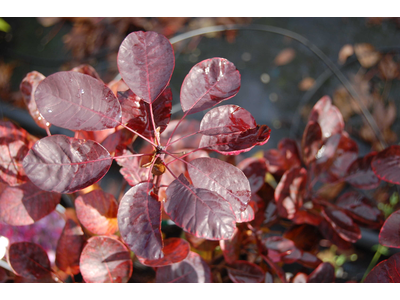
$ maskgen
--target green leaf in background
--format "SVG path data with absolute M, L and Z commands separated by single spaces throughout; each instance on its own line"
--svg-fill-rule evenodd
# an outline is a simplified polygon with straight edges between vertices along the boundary
M 6 32 L 10 31 L 11 27 L 3 18 L 0 18 L 0 31 Z

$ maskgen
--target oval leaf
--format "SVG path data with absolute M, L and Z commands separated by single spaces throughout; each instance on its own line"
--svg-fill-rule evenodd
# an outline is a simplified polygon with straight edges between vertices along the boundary
M 17 275 L 27 278 L 32 279 L 37 279 L 49 276 L 51 272 L 51 268 L 49 259 L 44 249 L 40 246 L 36 244 L 28 242 L 18 242 L 10 245 L 8 252 L 8 261 L 10 265 Z
M 232 263 L 237 260 L 239 259 L 239 257 L 241 250 L 241 243 L 243 239 L 243 235 L 237 227 L 232 237 L 228 240 L 222 240 L 219 242 L 224 258 L 227 263 Z
M 381 262 L 373 268 L 366 278 L 364 282 L 367 283 L 400 283 L 400 268 L 399 270 L 400 262 L 400 253 L 396 253 L 388 259 Z
M 257 265 L 251 262 L 238 260 L 229 265 L 227 269 L 229 278 L 235 283 L 259 283 L 264 282 L 265 276 L 265 272 Z
M 175 64 L 174 52 L 172 46 L 167 38 L 162 35 L 155 32 L 150 32 L 137 31 L 129 34 L 123 41 L 120 46 L 118 54 L 118 66 L 121 76 L 125 82 L 133 92 L 146 102 L 151 103 L 157 98 L 168 84 L 170 80 Z
M 395 184 L 400 184 L 400 145 L 392 145 L 377 154 L 371 163 L 372 169 L 376 175 L 382 180 Z
M 106 193 L 101 190 L 94 190 L 86 194 L 82 195 L 76 198 L 75 205 L 77 217 L 82 225 L 92 233 L 100 235 L 113 235 L 118 228 L 117 220 L 118 204 L 113 195 Z
M 158 268 L 156 274 L 156 283 L 211 283 L 211 272 L 210 268 L 205 261 L 201 258 L 199 254 L 191 251 L 185 260 L 175 264 Z
M 188 242 L 180 238 L 169 238 L 164 241 L 164 245 L 163 249 L 164 257 L 156 260 L 149 260 L 138 256 L 139 261 L 143 264 L 147 266 L 154 267 L 161 267 L 173 264 L 173 263 L 177 263 L 185 259 L 188 255 L 190 251 L 190 246 Z
M 84 234 L 81 227 L 73 219 L 68 219 L 62 232 L 57 244 L 56 253 L 56 257 L 55 262 L 58 268 L 68 274 L 72 275 L 76 275 L 80 272 L 79 265 L 80 257 L 82 249 L 84 245 L 85 239 Z
M 93 141 L 87 140 L 81 140 L 61 135 L 53 135 L 42 139 L 37 142 L 28 153 L 23 161 L 23 166 L 27 175 L 33 183 L 43 190 L 64 193 L 71 193 L 91 185 L 99 180 L 106 174 L 112 163 L 112 159 L 109 153 L 99 144 Z
M 322 263 L 308 276 L 307 283 L 331 283 L 335 282 L 335 270 L 333 266 L 329 263 L 327 262 L 323 262 L 325 263 Z
M 347 171 L 347 176 L 346 174 L 345 180 L 357 188 L 364 189 L 373 189 L 379 186 L 380 180 L 375 174 L 371 167 L 371 163 L 376 155 L 376 152 L 372 152 L 367 155 L 361 158 L 356 159 L 349 167 Z
M 322 136 L 322 131 L 320 126 L 317 122 L 309 121 L 304 131 L 302 139 L 302 156 L 305 164 L 308 165 L 315 160 L 318 153 L 323 143 Z
M 88 131 L 101 130 L 118 126 L 121 120 L 121 107 L 117 99 L 111 90 L 103 83 L 91 76 L 72 71 L 64 71 L 52 74 L 43 80 L 38 86 L 35 93 L 35 98 L 37 106 L 40 112 L 46 120 L 55 125 L 72 130 L 86 130 Z
M 206 189 L 216 192 L 229 202 L 234 212 L 239 212 L 245 210 L 251 198 L 251 191 L 249 181 L 242 171 L 236 167 L 226 162 L 213 158 L 196 158 L 188 164 L 188 172 L 194 186 L 199 188 Z
M 390 215 L 386 220 L 382 227 L 380 231 L 379 238 L 379 243 L 384 246 L 389 247 L 396 248 L 400 248 L 400 234 L 399 230 L 400 226 L 400 210 L 398 210 Z
M 191 114 L 202 111 L 215 105 L 236 95 L 240 88 L 241 77 L 239 72 L 234 65 L 234 64 L 223 58 L 217 58 L 219 57 L 205 60 L 197 64 L 193 67 L 185 78 L 181 88 L 180 99 L 181 105 L 184 112 Z
M 0 220 L 3 222 L 13 226 L 23 226 L 32 224 L 54 211 L 61 198 L 61 194 L 43 191 L 30 182 L 28 182 L 20 186 L 12 187 L 0 183 Z
M 252 194 L 256 193 L 262 187 L 264 183 L 267 170 L 266 160 L 263 158 L 256 158 L 253 157 L 242 160 L 237 166 L 237 167 L 242 170 L 245 175 L 248 179 L 250 184 Z
M 132 263 L 129 250 L 120 242 L 114 238 L 103 236 L 96 236 L 89 239 L 81 254 L 80 261 L 80 268 L 82 276 L 85 282 L 92 283 L 127 282 L 132 274 Z
M 118 219 L 118 225 L 121 236 L 124 241 L 135 254 L 145 259 L 151 260 L 163 258 L 163 254 L 162 250 L 163 246 L 161 232 L 161 203 L 154 194 L 153 189 L 153 183 L 144 182 L 136 185 L 129 190 L 123 197 L 120 202 L 117 219 Z
M 253 208 L 251 207 L 253 206 L 248 205 L 245 210 L 239 213 L 235 213 L 236 215 L 236 222 L 239 223 L 248 222 L 253 221 L 255 217 L 255 213 Z

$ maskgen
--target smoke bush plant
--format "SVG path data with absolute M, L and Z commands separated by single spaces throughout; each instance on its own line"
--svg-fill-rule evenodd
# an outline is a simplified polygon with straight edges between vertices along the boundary
M 7 260 L 15 274 L 32 281 L 49 281 L 60 277 L 60 271 L 72 276 L 81 274 L 85 282 L 128 282 L 132 274 L 132 252 L 141 264 L 154 268 L 156 282 L 209 282 L 216 281 L 261 282 L 288 281 L 282 265 L 297 263 L 309 270 L 298 272 L 290 282 L 333 282 L 335 278 L 334 266 L 317 258 L 319 242 L 323 237 L 341 249 L 349 249 L 361 236 L 359 226 L 379 229 L 382 225 L 384 217 L 372 201 L 356 190 L 345 193 L 335 200 L 316 188 L 317 184 L 349 185 L 356 189 L 374 189 L 383 180 L 398 184 L 400 149 L 396 146 L 358 158 L 358 147 L 345 131 L 342 115 L 327 96 L 319 100 L 312 110 L 300 145 L 292 139 L 282 139 L 277 149 L 266 150 L 263 157 L 245 159 L 235 166 L 234 156 L 266 143 L 271 135 L 267 125 L 258 125 L 248 111 L 236 105 L 216 105 L 236 95 L 240 88 L 240 74 L 232 63 L 222 57 L 204 60 L 193 67 L 182 83 L 180 100 L 184 116 L 179 120 L 171 121 L 172 93 L 168 86 L 174 67 L 173 47 L 165 37 L 154 32 L 132 32 L 121 44 L 118 55 L 118 66 L 122 80 L 105 85 L 94 69 L 85 65 L 46 77 L 37 72 L 31 72 L 23 80 L 20 87 L 30 112 L 38 125 L 47 130 L 48 136 L 39 140 L 9 121 L 0 123 L 2 155 L 1 170 L 0 221 L 17 227 L 32 224 L 52 212 L 60 201 L 60 194 L 77 192 L 93 185 L 106 175 L 114 159 L 121 167 L 120 172 L 131 187 L 119 202 L 111 195 L 97 188 L 87 192 L 80 192 L 74 202 L 76 217 L 68 216 L 56 249 L 56 269 L 52 269 L 46 253 L 39 245 L 27 242 L 14 243 L 9 246 Z M 390 247 L 400 247 L 398 234 L 399 216 L 397 212 L 388 218 L 381 231 L 381 243 Z M 163 238 L 161 223 L 163 218 L 168 218 L 185 231 L 184 238 Z M 380 263 L 368 276 L 369 281 L 381 281 L 395 271 Z M 49 134 L 51 124 L 75 131 L 75 137 Z M 269 228 L 283 220 L 289 221 L 291 225 L 280 235 L 269 233 Z M 209 109 L 200 122 L 185 120 L 186 116 Z M 138 137 L 148 142 L 137 154 L 133 150 L 132 145 Z M 208 156 L 213 151 L 226 156 L 226 161 Z M 272 174 L 277 185 L 271 185 L 267 174 Z M 212 254 L 211 260 L 198 254 L 204 252 Z

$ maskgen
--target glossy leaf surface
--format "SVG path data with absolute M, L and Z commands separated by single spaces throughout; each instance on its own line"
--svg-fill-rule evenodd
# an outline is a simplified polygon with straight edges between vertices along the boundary
M 253 263 L 246 261 L 242 261 L 238 260 L 230 264 L 228 268 L 228 274 L 230 279 L 235 283 L 260 283 L 264 281 L 265 276 L 265 272 L 257 265 Z
M 322 145 L 322 131 L 320 125 L 316 122 L 310 120 L 304 131 L 302 141 L 302 153 L 303 159 L 306 165 L 308 165 L 315 160 L 318 153 Z
M 178 263 L 163 267 L 158 268 L 156 274 L 156 283 L 211 283 L 211 272 L 210 268 L 204 260 L 197 253 L 190 251 L 186 259 Z
M 55 262 L 58 268 L 66 273 L 71 275 L 75 275 L 80 272 L 79 265 L 81 252 L 84 245 L 85 239 L 83 231 L 79 224 L 72 219 L 68 219 L 62 232 L 57 244 L 56 253 L 56 258 Z
M 183 239 L 179 238 L 169 238 L 164 241 L 164 245 L 163 249 L 164 257 L 156 260 L 150 260 L 138 257 L 139 261 L 143 264 L 152 267 L 161 267 L 173 264 L 173 263 L 177 263 L 185 259 L 188 255 L 190 251 L 190 246 L 188 242 Z
M 307 173 L 304 168 L 296 167 L 298 168 L 293 168 L 285 172 L 275 190 L 275 200 L 279 214 L 284 218 L 293 219 L 298 209 L 302 206 L 303 202 L 303 198 L 305 193 L 305 189 L 307 181 Z
M 82 251 L 80 259 L 80 271 L 85 282 L 92 283 L 108 283 L 127 282 L 132 274 L 132 262 L 129 250 L 120 242 L 114 238 L 103 236 L 95 236 L 90 238 Z
M 117 99 L 111 90 L 101 82 L 91 76 L 72 71 L 63 71 L 51 75 L 45 78 L 38 86 L 35 93 L 35 98 L 37 106 L 40 112 L 46 120 L 55 125 L 72 130 L 100 130 L 117 127 L 121 120 L 121 108 Z
M 0 181 L 5 182 L 11 186 L 16 186 L 25 183 L 28 179 L 22 166 L 22 162 L 25 156 L 33 145 L 36 139 L 28 134 L 25 130 L 8 121 L 0 121 Z
M 132 129 L 146 137 L 154 136 L 154 129 L 153 127 L 150 109 L 150 104 L 146 102 L 137 96 L 130 90 L 126 91 L 126 92 L 118 94 L 118 98 L 121 104 L 122 112 L 122 122 Z M 156 128 L 160 127 L 160 133 L 162 133 L 166 128 L 170 120 L 172 105 L 172 93 L 170 88 L 166 88 L 162 93 L 152 104 L 154 119 Z
M 400 210 L 394 212 L 387 218 L 380 231 L 379 238 L 379 243 L 384 246 L 389 247 L 396 248 L 400 248 L 400 234 L 399 230 L 400 226 Z
M 75 206 L 77 217 L 82 225 L 91 232 L 98 235 L 113 235 L 118 228 L 117 220 L 118 204 L 113 195 L 103 192 L 103 190 L 94 190 L 86 194 L 80 196 L 75 199 Z
M 329 263 L 327 262 L 323 262 L 325 263 L 322 263 L 308 276 L 307 283 L 333 283 L 335 280 L 335 270 L 333 266 Z
M 293 241 L 289 240 L 280 236 L 272 236 L 262 240 L 268 250 L 268 256 L 273 262 L 277 263 L 282 261 L 286 263 L 292 263 L 296 261 L 301 258 L 302 252 L 298 249 L 296 247 Z
M 241 170 L 230 164 L 214 158 L 199 158 L 189 162 L 188 169 L 189 175 L 195 187 L 206 189 L 216 192 L 229 202 L 234 212 L 241 211 L 245 209 L 251 198 L 251 191 L 249 181 Z
M 98 181 L 106 174 L 112 163 L 112 159 L 108 152 L 99 144 L 95 142 L 76 139 L 61 135 L 53 135 L 39 140 L 31 149 L 23 161 L 23 166 L 28 176 L 32 182 L 43 190 L 64 193 L 70 193 L 86 187 Z
M 155 32 L 148 31 L 148 32 L 137 31 L 129 34 L 123 41 L 120 46 L 118 54 L 118 66 L 120 74 L 125 82 L 133 92 L 146 102 L 151 103 L 157 98 L 169 83 L 175 64 L 174 52 L 172 46 L 167 38 L 162 35 Z
M 278 144 L 278 149 L 271 149 L 264 152 L 264 159 L 265 157 L 268 172 L 282 177 L 283 173 L 293 167 L 297 167 L 301 166 L 301 162 L 300 153 L 296 141 L 291 139 L 286 138 L 281 140 Z
M 356 159 L 349 167 L 347 171 L 347 174 L 345 178 L 346 181 L 356 187 L 362 189 L 372 189 L 378 187 L 380 183 L 380 179 L 376 176 L 371 167 L 371 163 L 376 155 L 376 152 L 371 152 L 371 153 L 361 158 Z
M 374 172 L 380 179 L 389 182 L 396 184 L 400 184 L 400 145 L 393 145 L 378 153 L 372 161 L 371 165 Z
M 389 259 L 383 261 L 376 265 L 370 272 L 366 278 L 364 282 L 367 283 L 400 283 L 400 253 L 393 254 Z
M 197 64 L 193 67 L 185 78 L 182 84 L 180 96 L 180 100 L 183 111 L 188 114 L 192 114 L 210 108 L 215 105 L 236 95 L 240 88 L 241 77 L 239 72 L 234 65 L 234 64 L 223 58 L 214 58 L 205 60 Z
M 242 211 L 239 213 L 236 212 L 236 222 L 239 223 L 248 222 L 253 221 L 255 217 L 255 213 L 254 210 L 250 204 L 251 202 L 249 204 L 244 211 Z
M 52 212 L 60 201 L 61 195 L 57 193 L 47 192 L 40 189 L 30 182 L 28 182 L 20 186 L 12 187 L 0 183 L 0 220 L 5 223 L 15 226 L 20 226 L 32 224 L 46 216 Z
M 50 261 L 44 249 L 40 246 L 36 244 L 28 242 L 18 242 L 10 245 L 8 252 L 8 261 L 10 265 L 17 275 L 27 278 L 32 279 L 38 279 L 49 275 L 51 271 Z
M 196 188 L 190 184 L 182 173 L 177 179 L 170 184 L 166 191 L 166 202 L 164 206 L 165 211 L 171 220 L 188 232 L 198 237 L 214 240 L 229 239 L 233 234 L 236 227 L 236 217 L 228 201 L 215 192 L 204 188 Z
M 152 195 L 153 191 L 153 183 L 144 182 L 136 185 L 129 190 L 123 197 L 120 202 L 118 212 L 118 225 L 121 236 L 124 241 L 135 254 L 145 259 L 151 260 L 163 258 L 163 254 L 162 250 L 163 246 L 161 231 L 161 204 L 156 197 Z
M 252 115 L 246 110 L 236 105 L 223 105 L 212 109 L 205 114 L 200 124 L 200 133 L 206 135 L 212 135 L 229 134 L 246 131 L 257 126 L 256 122 Z

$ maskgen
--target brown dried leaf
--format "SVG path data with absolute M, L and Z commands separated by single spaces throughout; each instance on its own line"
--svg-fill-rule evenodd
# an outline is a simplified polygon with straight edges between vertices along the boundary
M 359 62 L 360 62 L 361 66 L 365 68 L 369 68 L 373 66 L 378 63 L 378 62 L 381 58 L 381 54 L 377 51 L 375 49 L 371 44 L 365 43 L 361 43 L 359 44 L 355 44 L 354 47 L 354 51 L 356 55 Z
M 277 66 L 280 66 L 285 65 L 289 63 L 294 59 L 296 55 L 296 51 L 292 48 L 285 48 L 276 56 L 274 60 L 274 64 Z
M 310 77 L 306 77 L 301 81 L 300 82 L 298 85 L 299 90 L 304 91 L 306 91 L 310 89 L 314 86 L 315 82 L 315 80 L 314 79 Z
M 345 63 L 348 58 L 349 57 L 354 54 L 354 50 L 353 46 L 349 44 L 345 44 L 340 50 L 338 56 L 338 63 L 342 65 Z

